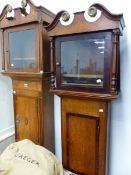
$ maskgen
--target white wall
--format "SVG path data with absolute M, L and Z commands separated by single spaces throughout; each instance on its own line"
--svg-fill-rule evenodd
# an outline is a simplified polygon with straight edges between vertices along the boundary
M 34 0 L 35 5 L 42 5 L 56 13 L 61 10 L 67 10 L 74 11 L 87 10 L 89 6 L 93 3 L 97 2 L 101 3 L 107 7 L 111 12 L 116 13 L 124 13 L 124 17 L 126 25 L 126 28 L 124 32 L 124 36 L 121 39 L 121 92 L 120 97 L 112 102 L 111 107 L 111 128 L 110 149 L 110 158 L 109 171 L 108 175 L 131 175 L 131 105 L 130 107 L 131 101 L 131 71 L 131 48 L 130 50 L 131 44 L 131 25 L 130 20 L 131 12 L 129 0 L 120 1 L 118 0 L 112 0 L 108 1 L 104 0 L 81 0 L 83 1 L 77 0 L 66 0 L 68 1 L 62 0 Z M 0 77 L 0 129 L 4 127 L 8 127 L 13 124 L 13 118 L 12 120 L 13 115 L 12 108 L 12 98 L 10 94 L 11 88 L 11 84 L 10 80 L 2 77 Z M 61 153 L 60 140 L 61 136 L 60 131 L 60 100 L 56 95 L 55 97 L 55 118 L 56 130 L 55 128 L 56 134 L 56 152 L 58 157 L 61 158 Z M 7 0 L 1 0 L 0 11 L 8 2 L 15 7 L 20 6 L 20 0 L 15 0 L 11 1 Z M 2 125 L 1 123 L 2 120 Z
M 3 76 L 0 74 L 0 143 L 3 139 L 3 138 L 7 137 L 13 134 L 14 134 L 14 128 L 13 111 L 13 105 L 12 88 L 12 82 L 10 78 L 8 77 Z M 2 58 L 1 54 L 0 55 L 0 71 L 1 73 L 2 67 Z M 0 53 L 1 53 L 1 41 L 0 43 Z M 0 39 L 1 37 L 1 32 L 0 34 Z
M 1 74 L 0 77 L 0 135 L 2 131 L 5 131 L 5 129 L 9 129 L 9 128 L 14 126 L 11 125 L 14 125 L 13 118 L 13 105 L 12 88 L 12 82 L 10 78 L 2 76 Z

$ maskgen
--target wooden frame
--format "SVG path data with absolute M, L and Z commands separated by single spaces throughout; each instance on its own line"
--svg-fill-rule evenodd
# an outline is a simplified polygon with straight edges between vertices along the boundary
M 111 45 L 112 41 L 112 33 L 110 32 L 100 32 L 98 33 L 89 33 L 76 35 L 59 37 L 58 36 L 55 40 L 54 48 L 55 52 L 54 58 L 55 56 L 54 63 L 54 72 L 56 76 L 56 89 L 66 90 L 73 91 L 90 92 L 107 93 L 109 93 L 110 89 L 110 82 L 109 84 L 111 68 L 112 58 L 112 53 L 111 55 L 112 49 Z M 103 87 L 95 87 L 95 85 L 90 87 L 89 88 L 88 83 L 86 87 L 82 87 L 82 85 L 77 86 L 77 85 L 74 84 L 74 86 L 72 85 L 68 85 L 62 86 L 61 81 L 61 68 L 60 66 L 56 66 L 55 63 L 58 62 L 59 62 L 61 66 L 61 51 L 60 46 L 61 48 L 61 42 L 69 41 L 73 41 L 85 39 L 87 38 L 88 39 L 101 39 L 99 38 L 105 39 L 105 43 L 106 43 L 105 47 L 104 60 L 104 70 L 103 74 L 104 76 Z
M 5 38 L 6 47 L 5 50 L 5 57 L 7 61 L 7 68 L 6 68 L 7 70 L 5 71 L 14 72 L 39 72 L 40 68 L 39 67 L 40 63 L 39 56 L 40 58 L 39 47 L 40 47 L 39 44 L 40 43 L 39 40 L 40 40 L 39 36 L 39 32 L 38 28 L 39 29 L 37 25 L 33 24 L 35 25 L 21 26 L 16 27 L 18 28 L 12 28 L 8 29 L 4 32 Z M 35 30 L 35 42 L 34 40 L 35 44 L 35 67 L 33 68 L 11 68 L 10 63 L 10 54 L 9 39 L 9 33 L 12 32 L 24 31 L 29 30 L 33 30 L 31 29 Z

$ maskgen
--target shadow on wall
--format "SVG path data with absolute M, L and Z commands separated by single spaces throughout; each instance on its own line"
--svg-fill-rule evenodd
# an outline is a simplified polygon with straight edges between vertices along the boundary
M 15 142 L 15 136 L 13 135 L 9 137 L 8 137 L 5 139 L 1 141 L 0 142 L 0 154 L 6 149 L 9 144 Z

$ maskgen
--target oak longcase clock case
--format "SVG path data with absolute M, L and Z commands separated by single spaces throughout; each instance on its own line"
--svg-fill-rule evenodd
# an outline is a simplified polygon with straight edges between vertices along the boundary
M 102 4 L 94 4 L 89 8 L 88 12 L 80 12 L 74 13 L 74 18 L 70 17 L 69 13 L 64 11 L 58 13 L 58 14 L 53 21 L 47 28 L 48 34 L 50 38 L 51 62 L 51 83 L 50 92 L 59 95 L 61 98 L 61 120 L 62 130 L 61 128 L 62 136 L 62 159 L 64 167 L 72 171 L 77 174 L 86 175 L 105 175 L 108 164 L 108 156 L 107 154 L 109 126 L 109 101 L 118 97 L 120 89 L 120 51 L 119 53 L 120 43 L 119 39 L 124 27 L 123 14 L 117 15 L 110 13 Z
M 11 77 L 13 81 L 14 111 L 15 128 L 15 132 L 16 140 L 29 139 L 36 143 L 44 146 L 54 152 L 54 135 L 53 102 L 53 96 L 48 93 L 49 89 L 50 79 L 50 70 L 49 47 L 49 42 L 45 26 L 49 24 L 54 19 L 54 14 L 45 8 L 41 6 L 37 7 L 29 0 L 28 1 L 22 0 L 22 7 L 13 9 L 9 4 L 3 10 L 0 16 L 0 25 L 2 36 L 2 49 L 3 53 L 2 74 Z

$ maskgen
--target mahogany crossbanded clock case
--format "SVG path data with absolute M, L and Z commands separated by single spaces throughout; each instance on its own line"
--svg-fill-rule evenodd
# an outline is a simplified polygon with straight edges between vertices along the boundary
M 61 111 L 62 133 L 62 158 L 64 167 L 78 174 L 89 175 L 105 175 L 106 170 L 107 148 L 107 144 L 109 128 L 109 124 L 108 105 L 110 100 L 118 97 L 120 86 L 120 68 L 119 49 L 120 43 L 119 38 L 125 26 L 122 14 L 116 15 L 109 12 L 105 7 L 100 4 L 93 4 L 88 11 L 88 15 L 84 12 L 75 12 L 73 21 L 67 25 L 63 25 L 61 21 L 69 21 L 69 14 L 63 11 L 58 14 L 53 21 L 47 28 L 48 34 L 50 38 L 51 62 L 51 85 L 50 92 L 59 95 L 61 98 Z M 89 18 L 94 20 L 90 21 L 89 22 Z
M 50 65 L 49 46 L 49 42 L 45 26 L 49 24 L 54 18 L 54 14 L 45 8 L 41 6 L 37 7 L 29 0 L 28 1 L 22 0 L 22 7 L 13 9 L 10 5 L 5 6 L 0 16 L 0 25 L 2 36 L 2 50 L 3 54 L 2 73 L 12 78 L 13 82 L 14 109 L 15 123 L 15 130 L 16 140 L 29 139 L 36 143 L 44 146 L 54 152 L 54 130 L 53 107 L 53 96 L 48 93 L 49 89 L 50 79 Z M 27 10 L 28 5 L 30 9 L 30 13 Z

